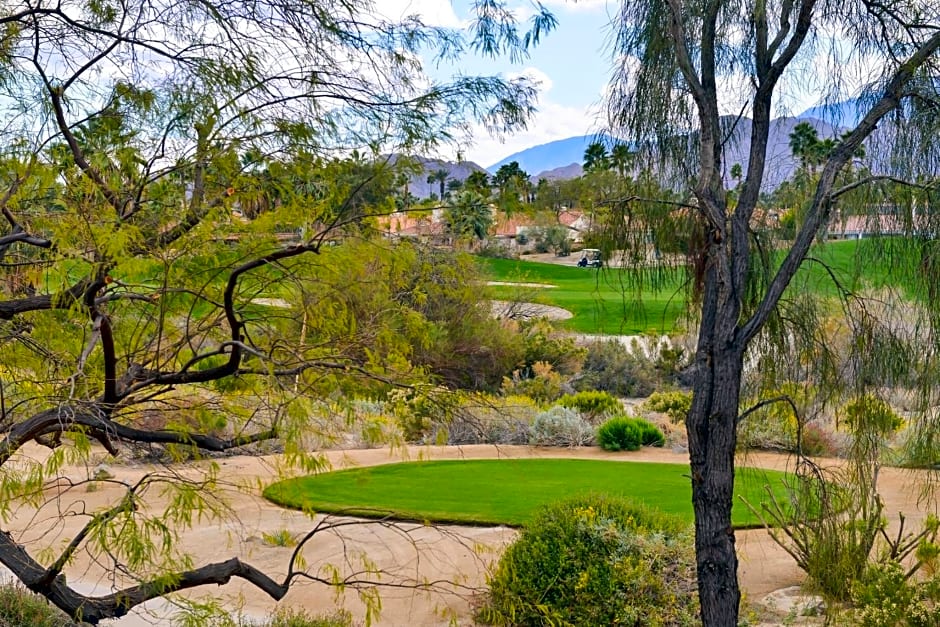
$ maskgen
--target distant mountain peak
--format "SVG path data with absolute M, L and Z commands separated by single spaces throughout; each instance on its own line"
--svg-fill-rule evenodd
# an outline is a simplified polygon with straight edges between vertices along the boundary
M 593 142 L 600 141 L 608 145 L 617 143 L 616 139 L 607 134 L 575 136 L 538 145 L 513 154 L 486 168 L 491 173 L 495 173 L 498 168 L 513 161 L 518 162 L 520 167 L 531 175 L 566 166 L 573 163 L 579 164 L 583 162 L 584 150 Z

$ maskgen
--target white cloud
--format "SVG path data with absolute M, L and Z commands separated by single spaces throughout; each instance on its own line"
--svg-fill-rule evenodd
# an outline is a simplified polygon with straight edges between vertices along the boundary
M 553 81 L 546 72 L 534 67 L 528 67 L 520 71 L 507 74 L 507 78 L 511 80 L 517 78 L 524 77 L 534 84 L 535 84 L 540 94 L 544 95 L 552 89 Z
M 463 26 L 453 9 L 451 2 L 444 0 L 375 0 L 374 5 L 377 14 L 387 19 L 396 21 L 409 16 L 418 15 L 427 24 L 431 26 L 458 28 Z
M 481 127 L 474 127 L 473 143 L 462 147 L 463 157 L 484 167 L 491 165 L 512 154 L 531 147 L 574 136 L 590 134 L 600 130 L 600 119 L 597 115 L 597 106 L 577 107 L 565 106 L 546 101 L 541 104 L 538 111 L 530 121 L 527 130 L 500 139 L 492 137 Z

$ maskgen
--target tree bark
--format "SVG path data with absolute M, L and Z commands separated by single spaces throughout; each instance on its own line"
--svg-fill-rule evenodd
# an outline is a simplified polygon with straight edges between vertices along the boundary
M 707 349 L 699 353 L 700 368 L 696 374 L 692 407 L 687 420 L 692 481 L 692 497 L 695 516 L 695 538 L 698 584 L 703 625 L 724 627 L 737 625 L 740 594 L 737 578 L 737 561 L 731 517 L 733 498 L 736 427 L 743 361 L 741 350 L 731 349 Z

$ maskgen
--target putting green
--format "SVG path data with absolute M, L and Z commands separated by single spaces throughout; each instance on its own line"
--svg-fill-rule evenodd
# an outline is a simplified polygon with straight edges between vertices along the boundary
M 273 484 L 264 491 L 264 496 L 277 504 L 306 511 L 434 522 L 518 526 L 528 523 L 543 505 L 579 494 L 596 493 L 622 496 L 691 521 L 693 517 L 688 466 L 680 464 L 564 459 L 524 459 L 520 460 L 476 460 L 408 462 L 330 472 L 287 480 Z M 759 521 L 741 501 L 742 497 L 756 507 L 768 498 L 766 485 L 781 499 L 786 495 L 784 473 L 750 468 L 738 468 L 732 522 L 738 528 L 760 525 Z

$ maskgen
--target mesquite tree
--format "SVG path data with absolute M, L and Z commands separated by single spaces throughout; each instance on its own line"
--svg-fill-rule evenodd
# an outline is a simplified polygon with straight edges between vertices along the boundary
M 412 385 L 421 375 L 395 347 L 398 335 L 381 321 L 356 317 L 383 290 L 421 291 L 421 285 L 376 283 L 375 268 L 340 268 L 347 283 L 325 280 L 319 258 L 342 259 L 332 245 L 362 233 L 372 214 L 384 208 L 381 180 L 394 181 L 377 155 L 446 139 L 454 126 L 476 120 L 504 132 L 525 123 L 535 91 L 525 80 L 464 77 L 440 85 L 423 77 L 418 52 L 429 49 L 449 58 L 473 49 L 486 54 L 521 54 L 555 23 L 548 13 L 539 13 L 522 34 L 501 2 L 480 2 L 472 35 L 425 26 L 417 17 L 393 24 L 378 18 L 369 0 L 226 1 L 129 0 L 33 0 L 5 3 L 0 13 L 0 106 L 3 110 L 0 207 L 6 228 L 0 239 L 0 268 L 6 281 L 0 293 L 0 502 L 4 521 L 21 520 L 24 506 L 42 511 L 25 529 L 0 531 L 0 561 L 26 585 L 79 620 L 91 623 L 122 615 L 149 599 L 238 576 L 278 600 L 299 577 L 341 585 L 345 580 L 305 572 L 298 549 L 279 580 L 236 558 L 198 566 L 177 545 L 181 530 L 199 517 L 227 513 L 210 489 L 218 484 L 218 466 L 203 464 L 201 477 L 169 470 L 148 472 L 132 484 L 112 482 L 104 470 L 80 481 L 65 470 L 107 452 L 118 457 L 134 446 L 157 446 L 162 459 L 192 458 L 278 438 L 288 458 L 309 468 L 317 464 L 313 405 L 318 394 L 342 392 L 356 377 L 373 386 Z M 80 555 L 105 571 L 112 590 L 98 596 L 65 577 Z M 120 496 L 101 507 L 85 506 L 80 492 L 103 485 Z M 400 311 L 399 321 L 415 329 L 415 312 Z M 53 529 L 34 536 L 41 520 Z
M 936 174 L 936 155 L 927 139 L 936 127 L 940 78 L 940 14 L 935 2 L 780 0 L 748 2 L 663 0 L 624 2 L 615 23 L 615 53 L 620 63 L 612 84 L 609 113 L 612 131 L 635 140 L 660 157 L 660 172 L 685 174 L 691 182 L 691 199 L 683 211 L 694 220 L 697 234 L 690 253 L 700 319 L 693 371 L 693 404 L 687 418 L 695 522 L 698 582 L 705 625 L 736 625 L 740 597 L 731 514 L 738 421 L 750 411 L 742 406 L 742 377 L 747 354 L 772 325 L 778 337 L 793 339 L 800 331 L 778 332 L 792 320 L 780 315 L 781 300 L 816 240 L 828 227 L 837 199 L 889 180 L 914 180 L 918 174 Z M 793 90 L 812 91 L 829 103 L 841 96 L 859 96 L 863 114 L 841 139 L 815 174 L 812 195 L 800 209 L 796 237 L 777 255 L 757 246 L 758 204 L 769 164 L 767 159 L 772 117 Z M 730 204 L 725 182 L 724 150 L 746 116 L 751 130 L 744 135 L 747 162 L 735 205 Z M 935 268 L 929 195 L 921 196 L 919 219 L 898 217 L 914 235 L 905 240 L 921 251 L 923 268 Z M 841 185 L 841 176 L 864 142 L 876 139 L 886 157 L 870 174 Z M 921 272 L 922 285 L 931 291 L 936 272 Z M 730 99 L 735 113 L 722 117 Z

